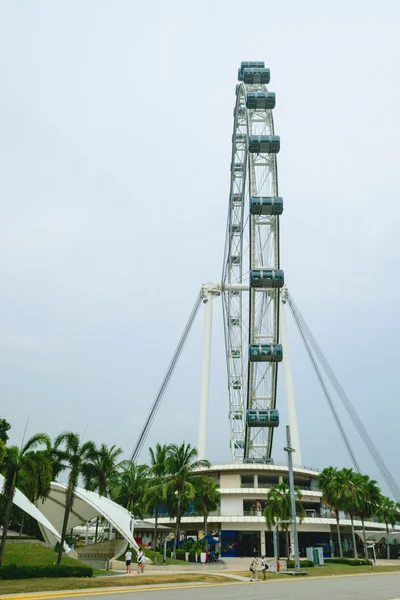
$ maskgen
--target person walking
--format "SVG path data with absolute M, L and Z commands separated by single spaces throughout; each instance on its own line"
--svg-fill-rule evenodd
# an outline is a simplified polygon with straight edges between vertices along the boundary
M 126 570 L 126 574 L 132 573 L 131 572 L 131 567 L 132 553 L 128 548 L 127 552 L 125 554 Z
M 140 572 L 143 573 L 144 571 L 145 563 L 147 559 L 144 552 L 142 552 L 142 554 L 140 558 Z
M 259 581 L 258 576 L 258 572 L 260 571 L 262 567 L 262 563 L 260 558 L 255 554 L 254 558 L 251 564 L 250 569 L 251 574 L 250 577 L 250 581 Z
M 144 553 L 142 549 L 139 549 L 138 553 L 137 551 L 137 557 L 138 573 L 139 575 L 142 571 L 142 556 L 144 556 Z
M 262 564 L 261 568 L 263 575 L 263 579 L 265 582 L 266 578 L 267 571 L 269 568 L 266 558 L 264 557 L 266 556 L 262 556 L 261 560 L 261 564 Z

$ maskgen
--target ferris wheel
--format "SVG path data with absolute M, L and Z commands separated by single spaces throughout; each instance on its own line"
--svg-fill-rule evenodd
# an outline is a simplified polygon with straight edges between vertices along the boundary
M 274 428 L 279 425 L 279 414 L 276 407 L 278 363 L 282 361 L 283 351 L 279 339 L 279 295 L 284 283 L 284 275 L 280 267 L 279 218 L 283 211 L 283 201 L 278 192 L 277 155 L 280 149 L 280 138 L 275 135 L 272 111 L 275 106 L 275 95 L 266 88 L 270 80 L 270 72 L 263 62 L 242 62 L 238 74 L 239 83 L 236 87 L 236 100 L 234 111 L 229 206 L 221 289 L 223 304 L 229 397 L 230 445 L 233 462 L 267 462 L 271 457 Z

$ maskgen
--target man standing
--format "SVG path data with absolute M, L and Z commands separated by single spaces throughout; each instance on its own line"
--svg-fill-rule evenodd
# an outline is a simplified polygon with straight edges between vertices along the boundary
M 130 573 L 131 572 L 131 568 L 132 552 L 128 549 L 125 555 L 126 567 L 126 574 Z
M 250 581 L 259 581 L 258 577 L 258 573 L 259 571 L 262 567 L 262 563 L 260 558 L 256 554 L 251 564 L 250 569 L 251 574 L 250 577 Z

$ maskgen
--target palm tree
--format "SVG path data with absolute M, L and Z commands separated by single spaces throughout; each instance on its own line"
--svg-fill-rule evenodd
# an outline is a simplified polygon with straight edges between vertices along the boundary
M 43 445 L 50 449 L 51 444 L 50 439 L 46 434 L 38 433 L 30 438 L 21 448 L 14 446 L 6 447 L 3 460 L 1 467 L 1 472 L 4 476 L 4 483 L 2 493 L 5 500 L 5 510 L 3 522 L 3 533 L 0 548 L 0 566 L 1 566 L 3 558 L 15 492 L 18 485 L 22 482 L 24 483 L 24 490 L 32 501 L 36 501 L 40 497 L 46 497 L 50 491 L 52 468 L 51 462 L 48 457 L 44 453 L 33 451 L 39 446 Z
M 64 432 L 55 439 L 54 445 L 62 462 L 63 466 L 69 470 L 67 487 L 66 492 L 65 509 L 59 549 L 57 561 L 57 565 L 61 564 L 62 557 L 69 516 L 73 506 L 74 500 L 74 493 L 80 478 L 83 474 L 87 464 L 94 461 L 97 453 L 95 444 L 91 441 L 81 442 L 79 434 L 72 432 Z
M 367 559 L 367 547 L 365 525 L 365 520 L 370 518 L 377 512 L 381 498 L 381 493 L 376 480 L 371 480 L 367 475 L 359 475 L 357 476 L 359 487 L 360 500 L 357 509 L 358 515 L 360 516 L 362 523 L 364 550 L 364 558 Z
M 168 473 L 162 485 L 164 490 L 164 497 L 168 502 L 174 513 L 176 518 L 175 533 L 173 549 L 174 556 L 176 556 L 176 547 L 179 536 L 181 519 L 188 502 L 194 500 L 196 489 L 196 484 L 199 486 L 203 480 L 208 478 L 196 473 L 197 469 L 211 467 L 209 461 L 205 460 L 196 460 L 198 455 L 197 449 L 184 442 L 180 445 L 173 444 L 169 446 L 167 454 L 167 463 L 166 468 Z M 171 502 L 171 498 L 175 498 L 175 502 Z
M 122 505 L 130 511 L 134 518 L 138 516 L 142 518 L 144 515 L 144 498 L 145 490 L 148 479 L 149 469 L 147 465 L 136 465 L 129 460 L 124 460 L 119 465 L 121 470 L 119 474 L 119 481 L 112 489 L 112 496 L 115 501 Z
M 161 485 L 166 474 L 168 446 L 157 443 L 155 449 L 149 447 L 150 459 L 150 465 L 149 474 L 154 477 L 150 479 L 147 484 L 143 500 L 146 510 L 150 511 L 155 518 L 155 522 L 153 540 L 153 549 L 155 549 L 157 538 L 159 510 L 163 500 L 164 493 Z
M 267 501 L 267 505 L 264 510 L 264 514 L 267 526 L 271 531 L 277 520 L 286 521 L 290 521 L 292 517 L 290 490 L 286 483 L 283 481 L 269 490 L 266 497 Z M 295 486 L 296 506 L 296 513 L 301 524 L 301 522 L 305 516 L 305 509 L 301 502 L 302 494 L 299 488 Z M 286 537 L 287 555 L 289 558 L 289 553 L 290 543 L 288 537 L 288 527 L 290 523 L 281 523 L 281 530 L 286 532 Z
M 377 516 L 385 522 L 387 535 L 387 559 L 390 560 L 389 528 L 390 524 L 393 528 L 397 522 L 398 516 L 398 510 L 400 507 L 394 501 L 387 497 L 382 495 L 380 501 L 377 511 Z
M 207 521 L 210 513 L 219 507 L 221 495 L 219 489 L 219 485 L 215 480 L 209 477 L 201 481 L 196 491 L 194 502 L 195 510 L 199 513 L 203 515 L 204 521 L 204 535 L 207 536 Z
M 336 484 L 338 497 L 338 507 L 350 516 L 354 554 L 354 558 L 357 559 L 358 555 L 354 524 L 354 518 L 359 515 L 358 509 L 360 502 L 360 497 L 359 474 L 355 472 L 350 468 L 344 468 L 337 472 Z
M 318 477 L 318 486 L 322 494 L 322 502 L 331 509 L 335 514 L 338 538 L 340 557 L 343 558 L 343 552 L 341 538 L 339 518 L 339 506 L 341 499 L 338 484 L 338 472 L 337 468 L 331 466 L 324 469 Z
M 97 490 L 100 496 L 108 497 L 119 477 L 119 472 L 117 460 L 122 453 L 122 449 L 114 445 L 110 447 L 103 443 L 92 460 L 83 465 L 82 470 L 86 488 L 92 491 Z M 95 543 L 97 541 L 98 535 L 99 515 L 96 519 Z M 110 535 L 111 533 L 111 525 L 110 527 Z

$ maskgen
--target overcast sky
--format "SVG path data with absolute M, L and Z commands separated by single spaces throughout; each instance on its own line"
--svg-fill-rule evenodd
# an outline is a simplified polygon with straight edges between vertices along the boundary
M 279 163 L 280 192 L 286 204 L 281 223 L 281 253 L 286 282 L 302 312 L 393 473 L 399 482 L 399 295 L 400 154 L 399 11 L 398 2 L 216 1 L 3 1 L 0 5 L 0 413 L 13 423 L 11 442 L 19 443 L 29 414 L 28 433 L 75 430 L 100 443 L 117 444 L 130 454 L 202 283 L 220 281 L 229 189 L 231 138 L 237 69 L 241 60 L 264 60 L 271 71 L 270 90 L 276 93 L 275 125 L 281 140 Z M 319 468 L 331 464 L 351 466 L 292 321 L 288 319 L 292 363 L 304 464 Z M 197 321 L 147 442 L 197 441 L 203 310 Z M 221 304 L 215 301 L 208 456 L 214 462 L 229 461 L 227 388 Z M 344 416 L 363 470 L 378 478 L 375 467 Z M 284 460 L 284 426 L 275 437 L 275 462 Z M 278 401 L 286 424 L 284 396 L 281 388 Z

